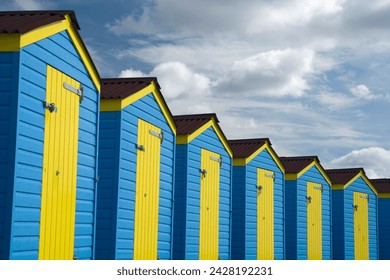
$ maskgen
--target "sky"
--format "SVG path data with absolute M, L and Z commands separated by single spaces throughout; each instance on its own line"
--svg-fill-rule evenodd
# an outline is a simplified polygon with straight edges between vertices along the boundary
M 182 114 L 216 113 L 221 127 L 228 139 L 249 138 L 270 138 L 273 147 L 279 156 L 298 156 L 317 155 L 325 168 L 344 168 L 363 167 L 369 178 L 390 177 L 390 0 L 276 0 L 260 1 L 238 0 L 87 0 L 0 0 L 0 10 L 74 10 L 81 28 L 80 33 L 102 78 L 152 76 L 157 77 L 163 95 L 173 115 Z

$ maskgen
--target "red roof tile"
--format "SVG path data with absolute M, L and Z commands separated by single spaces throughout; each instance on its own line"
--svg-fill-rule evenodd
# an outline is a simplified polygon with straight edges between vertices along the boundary
M 332 182 L 332 184 L 343 184 L 343 185 L 347 183 L 354 177 L 359 174 L 360 170 L 361 172 L 362 170 L 364 175 L 365 173 L 363 168 L 350 168 L 346 169 L 331 169 L 325 170 Z
M 65 19 L 65 15 L 69 15 L 73 23 L 75 28 L 79 30 L 80 28 L 75 15 L 74 11 L 68 10 L 60 10 L 54 11 L 14 11 L 0 12 L 0 33 L 19 34 L 23 34 L 33 30 L 40 27 Z
M 388 178 L 383 178 L 379 179 L 370 179 L 371 182 L 379 194 L 380 193 L 390 193 L 390 179 Z
M 102 79 L 101 92 L 101 99 L 123 99 L 139 91 L 148 86 L 154 81 L 160 90 L 160 87 L 155 77 L 142 77 L 140 78 L 118 78 Z
M 267 138 L 258 138 L 256 139 L 247 139 L 229 140 L 228 142 L 233 152 L 233 157 L 236 158 L 247 158 L 249 157 L 260 148 L 265 144 L 267 143 L 271 144 L 269 139 Z
M 217 123 L 219 123 L 219 119 L 218 121 L 216 114 L 212 113 L 208 114 L 204 114 L 188 115 L 181 115 L 173 116 L 173 118 L 176 124 L 177 129 L 176 133 L 178 134 L 176 135 L 187 135 L 191 134 L 197 130 L 212 119 L 214 118 Z
M 320 162 L 317 156 L 299 156 L 297 157 L 280 157 L 280 159 L 283 164 L 285 168 L 285 172 L 288 173 L 298 173 L 300 172 L 305 168 L 312 163 L 317 160 L 318 164 Z

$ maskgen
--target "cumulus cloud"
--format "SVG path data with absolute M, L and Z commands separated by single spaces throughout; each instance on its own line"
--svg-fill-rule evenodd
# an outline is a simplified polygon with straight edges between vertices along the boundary
M 310 50 L 297 50 L 288 49 L 282 50 L 264 52 L 235 62 L 224 77 L 217 82 L 217 90 L 238 94 L 242 96 L 271 96 L 282 97 L 288 95 L 296 97 L 302 96 L 309 87 L 307 78 L 313 71 L 314 53 Z
M 356 86 L 351 88 L 351 90 L 352 94 L 358 98 L 369 100 L 376 98 L 375 95 L 372 94 L 370 90 L 366 85 L 362 84 Z
M 116 52 L 121 60 L 129 59 L 149 65 L 153 70 L 146 74 L 157 76 L 171 109 L 175 114 L 190 113 L 216 112 L 223 123 L 226 134 L 231 137 L 271 137 L 273 142 L 283 143 L 283 151 L 298 151 L 302 149 L 321 155 L 322 150 L 334 150 L 334 138 L 338 138 L 337 147 L 345 150 L 352 146 L 358 148 L 379 144 L 375 137 L 376 133 L 370 125 L 370 106 L 379 103 L 378 99 L 386 96 L 388 85 L 383 69 L 388 63 L 380 58 L 382 53 L 387 53 L 390 45 L 390 16 L 390 2 L 383 0 L 317 0 L 248 1 L 242 0 L 213 1 L 202 0 L 196 1 L 154 0 L 152 5 L 146 5 L 106 25 L 109 31 L 135 43 Z M 127 75 L 142 75 L 134 69 L 129 69 Z M 378 62 L 376 69 L 368 68 Z M 383 122 L 386 118 L 382 118 L 375 123 Z
M 202 96 L 206 96 L 210 94 L 211 80 L 201 73 L 196 73 L 184 64 L 179 62 L 169 62 L 157 65 L 149 74 L 146 74 L 141 71 L 133 69 L 132 68 L 121 71 L 119 77 L 133 77 L 152 76 L 157 77 L 165 98 L 169 99 L 178 98 L 184 96 L 191 96 L 197 99 Z
M 358 150 L 354 150 L 346 155 L 342 156 L 331 161 L 332 168 L 346 168 L 363 167 L 366 173 L 369 178 L 373 178 L 390 177 L 390 151 L 380 147 L 371 147 Z
M 132 68 L 128 68 L 130 69 L 122 70 L 119 76 L 121 78 L 123 78 L 142 77 L 146 76 L 146 74 L 139 70 L 134 69 Z
M 210 89 L 211 81 L 203 74 L 194 72 L 184 64 L 179 62 L 167 62 L 159 65 L 152 70 L 151 75 L 159 77 L 159 82 L 164 86 L 167 99 L 168 98 L 175 98 L 181 95 L 191 95 L 202 96 L 210 94 Z

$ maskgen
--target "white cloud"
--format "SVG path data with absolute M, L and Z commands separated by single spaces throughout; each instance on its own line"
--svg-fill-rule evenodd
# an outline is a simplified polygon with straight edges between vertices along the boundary
M 139 70 L 134 70 L 136 69 L 128 68 L 130 69 L 122 70 L 119 76 L 121 78 L 142 77 L 146 76 L 146 74 Z
M 121 71 L 119 77 L 136 77 L 149 76 L 158 77 L 158 81 L 162 89 L 165 99 L 181 98 L 191 96 L 195 97 L 195 99 L 199 101 L 199 97 L 210 95 L 211 80 L 201 73 L 196 73 L 184 64 L 180 62 L 169 62 L 157 65 L 150 73 L 146 74 L 141 71 L 133 69 L 132 68 Z M 197 104 L 192 104 L 195 109 Z M 199 103 L 198 106 L 203 107 Z
M 56 6 L 55 5 L 51 0 L 12 0 L 4 1 L 4 0 L 0 2 L 0 10 L 44 10 L 51 9 Z
M 288 95 L 299 97 L 304 95 L 305 91 L 309 89 L 308 77 L 314 72 L 313 64 L 315 56 L 313 51 L 309 50 L 298 50 L 286 49 L 282 50 L 264 52 L 235 62 L 224 77 L 217 82 L 217 90 L 224 92 L 237 93 L 243 96 L 267 96 L 282 97 Z
M 130 40 L 130 47 L 119 50 L 119 58 L 137 60 L 155 69 L 146 75 L 156 75 L 173 114 L 216 112 L 228 137 L 269 137 L 290 154 L 305 154 L 305 151 L 331 158 L 330 154 L 353 147 L 357 148 L 378 145 L 375 129 L 369 126 L 370 112 L 366 101 L 373 100 L 370 105 L 378 102 L 374 97 L 386 97 L 382 91 L 389 88 L 385 78 L 368 77 L 372 71 L 367 67 L 380 60 L 380 69 L 387 64 L 388 59 L 378 60 L 380 53 L 387 53 L 390 42 L 389 18 L 390 6 L 385 0 L 320 0 L 316 1 L 306 0 L 250 1 L 238 0 L 216 1 L 201 0 L 197 1 L 155 0 L 152 5 L 110 23 L 107 27 L 112 32 Z M 336 147 L 334 139 L 338 139 Z
M 362 84 L 356 86 L 351 88 L 351 92 L 354 93 L 352 94 L 358 98 L 369 100 L 376 98 L 376 96 L 372 94 L 370 90 L 366 85 Z
M 13 1 L 16 8 L 26 10 L 43 10 L 52 8 L 55 5 L 51 2 L 53 1 L 43 0 L 15 0 Z
M 169 62 L 162 64 L 158 65 L 151 71 L 150 75 L 158 77 L 160 84 L 165 95 L 168 99 L 176 98 L 182 95 L 194 95 L 198 97 L 204 96 L 210 94 L 210 87 L 211 83 L 209 79 L 204 75 L 200 73 L 197 73 L 188 68 L 185 64 L 178 62 Z
M 355 104 L 355 99 L 354 99 L 347 95 L 341 93 L 331 92 L 321 92 L 321 93 L 314 95 L 313 98 L 323 105 L 328 109 L 332 111 L 334 111 L 346 108 L 351 106 Z
M 365 148 L 359 150 L 355 150 L 345 155 L 331 161 L 332 168 L 346 168 L 363 167 L 368 177 L 371 178 L 390 177 L 390 151 L 380 147 L 371 147 Z

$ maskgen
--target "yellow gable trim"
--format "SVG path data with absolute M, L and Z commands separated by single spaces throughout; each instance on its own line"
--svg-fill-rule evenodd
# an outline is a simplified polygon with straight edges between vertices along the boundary
M 227 140 L 213 117 L 212 119 L 191 134 L 187 135 L 181 135 L 177 136 L 176 143 L 177 144 L 187 144 L 197 137 L 210 127 L 212 127 L 226 150 L 230 156 L 231 157 L 233 157 L 233 154 Z
M 356 180 L 360 177 L 361 177 L 374 193 L 378 196 L 378 194 L 375 188 L 370 181 L 364 174 L 361 170 L 357 175 L 356 175 L 349 181 L 345 184 L 335 184 L 332 186 L 332 190 L 343 190 L 347 188 L 350 185 Z
M 66 14 L 67 23 L 66 21 L 67 26 L 67 30 L 77 50 L 83 61 L 86 68 L 92 79 L 95 86 L 99 93 L 101 91 L 100 84 L 100 78 L 96 68 L 95 67 L 93 62 L 89 55 L 87 50 L 81 38 L 71 22 L 70 16 Z
M 324 178 L 331 187 L 332 185 L 331 181 L 329 177 L 326 173 L 325 171 L 317 161 L 314 161 L 301 171 L 298 173 L 288 173 L 285 175 L 285 179 L 288 180 L 296 180 L 299 178 L 311 168 L 314 166 L 316 166 L 319 171 Z
M 387 198 L 385 199 L 390 198 L 390 193 L 379 193 L 378 196 L 378 198 Z
M 264 145 L 263 145 L 250 156 L 247 158 L 234 158 L 233 161 L 233 165 L 236 166 L 244 166 L 246 165 L 262 152 L 262 151 L 266 149 L 270 154 L 274 161 L 275 161 L 279 168 L 283 173 L 285 172 L 284 167 L 283 165 L 274 151 L 271 147 L 267 141 Z
M 123 99 L 117 99 L 113 100 L 111 99 L 101 100 L 100 105 L 100 112 L 120 111 L 122 110 L 136 101 L 144 97 L 149 94 L 153 94 L 153 95 L 169 125 L 174 134 L 176 134 L 176 126 L 171 114 L 157 86 L 153 80 L 152 83 L 139 91 Z
M 96 69 L 93 65 L 93 63 L 89 56 L 87 51 L 78 33 L 73 26 L 69 15 L 66 15 L 64 20 L 49 24 L 35 29 L 22 35 L 18 34 L 0 34 L 0 42 L 1 40 L 0 50 L 1 52 L 18 51 L 22 48 L 29 45 L 46 38 L 58 33 L 66 30 L 68 33 L 87 70 L 90 75 L 97 90 L 100 92 L 100 79 Z

